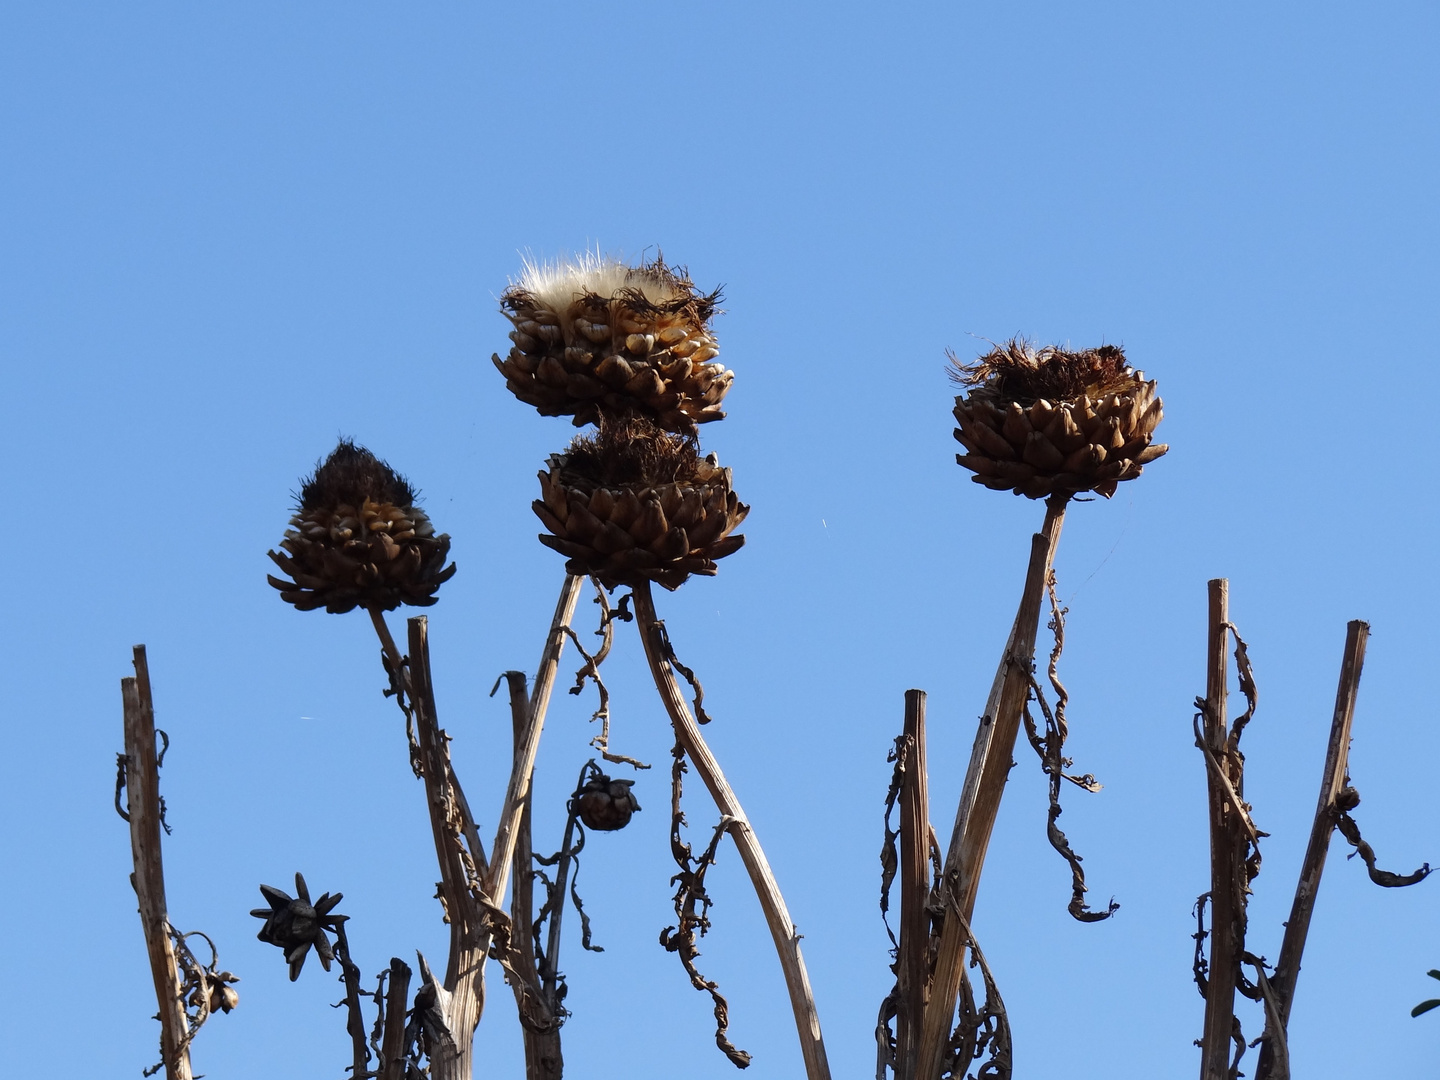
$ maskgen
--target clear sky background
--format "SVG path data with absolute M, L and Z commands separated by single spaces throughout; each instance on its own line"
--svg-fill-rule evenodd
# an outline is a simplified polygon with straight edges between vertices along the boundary
M 680 656 L 705 680 L 711 739 L 768 852 L 802 934 L 836 1078 L 873 1076 L 875 1012 L 891 981 L 877 901 L 882 802 L 906 687 L 930 691 L 933 820 L 947 834 L 975 726 L 1015 605 L 1040 505 L 976 487 L 955 464 L 944 359 L 1016 333 L 1083 346 L 1116 342 L 1161 386 L 1171 453 L 1110 500 L 1073 507 L 1058 554 L 1075 763 L 1107 784 L 1099 796 L 1070 791 L 1063 825 L 1085 859 L 1095 900 L 1122 903 L 1112 921 L 1082 926 L 1065 915 L 1069 875 L 1044 840 L 1044 780 L 1023 742 L 991 849 L 975 922 L 1011 1011 L 1018 1078 L 1194 1076 L 1203 1005 L 1190 978 L 1191 906 L 1208 881 L 1203 763 L 1191 740 L 1191 700 L 1204 689 L 1205 581 L 1226 575 L 1261 687 L 1246 789 L 1269 839 L 1251 913 L 1251 949 L 1275 959 L 1313 809 L 1347 619 L 1373 623 L 1351 759 L 1362 827 L 1392 870 L 1439 860 L 1434 584 L 1440 15 L 1426 3 L 607 4 L 43 4 L 13 1 L 0 12 L 0 313 L 8 529 L 0 907 L 0 1037 L 16 1065 L 63 1077 L 136 1076 L 156 1059 L 155 1009 L 112 789 L 131 644 L 149 645 L 158 719 L 174 742 L 161 777 L 174 830 L 165 847 L 172 919 L 215 937 L 242 1005 L 200 1034 L 194 1063 L 210 1077 L 339 1078 L 349 1057 L 337 984 L 312 962 L 292 986 L 277 951 L 254 940 L 258 882 L 340 890 L 364 967 L 446 950 L 423 802 L 365 617 L 295 613 L 263 581 L 300 478 L 344 433 L 412 477 L 461 568 L 430 613 L 440 709 L 483 830 L 492 831 L 509 755 L 508 707 L 485 695 L 501 670 L 536 666 L 563 562 L 535 541 L 535 471 L 573 432 L 512 399 L 488 359 L 508 343 L 495 300 L 528 252 L 663 253 L 727 296 L 716 334 L 736 378 L 727 420 L 703 430 L 751 506 L 745 549 L 659 604 Z M 709 1005 L 655 941 L 670 911 L 665 720 L 631 630 L 609 660 L 617 749 L 657 764 L 635 788 L 644 810 L 626 832 L 592 837 L 579 880 L 603 955 L 566 950 L 571 1074 L 592 1079 L 732 1076 L 712 1042 Z M 1297 1077 L 1434 1076 L 1440 1020 L 1407 1012 L 1436 989 L 1438 883 L 1382 892 L 1335 841 L 1290 1026 Z M 712 878 L 715 926 L 700 963 L 730 997 L 734 1037 L 760 1080 L 801 1074 L 783 984 L 739 860 L 728 846 Z M 537 775 L 539 848 L 557 845 L 564 797 L 587 753 L 591 696 L 556 698 Z M 493 967 L 478 1076 L 523 1075 L 513 1000 Z M 707 835 L 715 814 L 692 784 L 692 835 Z

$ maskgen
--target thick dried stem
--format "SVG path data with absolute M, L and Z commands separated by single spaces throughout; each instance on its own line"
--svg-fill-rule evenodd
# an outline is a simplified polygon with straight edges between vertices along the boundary
M 144 645 L 134 646 L 135 677 L 121 679 L 124 714 L 126 798 L 134 867 L 133 880 L 159 1008 L 161 1027 L 161 1052 L 167 1080 L 192 1080 L 188 1046 L 190 1037 L 166 903 L 161 844 L 161 819 L 153 703 Z
M 926 693 L 913 688 L 905 693 L 904 743 L 904 771 L 900 794 L 900 929 L 897 958 L 896 1073 L 898 1080 L 915 1080 L 918 1047 L 923 1019 L 928 975 L 926 959 L 930 938 L 930 920 L 928 905 L 931 890 L 929 850 L 928 792 L 925 725 Z
M 967 924 L 972 918 L 983 863 L 1012 760 L 1012 754 L 1030 684 L 1040 612 L 1069 496 L 1059 494 L 1048 499 L 1042 530 L 1032 537 L 1030 558 L 1020 605 L 980 722 L 960 800 L 940 886 L 948 905 L 958 908 Z M 946 1059 L 962 980 L 968 934 L 959 920 L 947 919 L 942 927 L 930 995 L 923 1022 L 916 1071 L 919 1080 L 938 1080 Z
M 473 1035 L 484 1007 L 484 966 L 490 940 L 484 913 L 473 889 L 475 871 L 474 853 L 466 850 L 467 819 L 456 796 L 456 784 L 448 753 L 448 737 L 438 724 L 428 650 L 428 622 L 424 616 L 408 619 L 408 664 L 411 698 L 430 821 L 441 877 L 439 892 L 450 927 L 450 947 L 446 975 L 436 1002 L 449 1038 L 440 1039 L 430 1055 L 433 1080 L 472 1080 Z
M 507 887 L 520 820 L 530 788 L 536 755 L 567 634 L 584 579 L 574 575 L 567 575 L 559 597 L 531 695 L 526 727 L 517 739 L 514 761 L 492 851 L 490 870 L 484 883 L 486 895 L 498 903 Z
M 384 1029 L 380 1052 L 379 1080 L 405 1080 L 405 1044 L 406 1006 L 409 999 L 409 987 L 412 975 L 410 967 L 398 958 L 391 958 L 388 984 L 384 1007 Z
M 532 793 L 527 792 L 515 846 L 511 911 L 511 945 L 516 953 L 514 967 L 519 977 L 511 980 L 520 1014 L 526 1065 L 526 1080 L 558 1080 L 563 1074 L 563 1059 L 559 1027 L 554 1012 L 552 999 L 543 992 L 538 976 L 533 936 L 531 930 L 534 917 L 531 831 L 532 811 Z M 524 674 L 506 671 L 510 693 L 513 732 L 517 749 L 527 727 L 529 713 Z M 535 1025 L 526 1014 L 542 1004 L 551 1007 L 545 1024 Z
M 1234 998 L 1241 976 L 1240 963 L 1245 941 L 1245 914 L 1247 820 L 1243 806 L 1243 764 L 1231 743 L 1227 724 L 1228 640 L 1230 629 L 1228 610 L 1228 580 L 1212 579 L 1209 583 L 1209 621 L 1207 643 L 1207 685 L 1202 707 L 1201 747 L 1210 765 L 1207 771 L 1211 849 L 1211 881 L 1210 900 L 1212 920 L 1204 1028 L 1202 1038 L 1201 1080 L 1229 1080 L 1231 1073 L 1231 1047 L 1235 1023 Z
M 1302 957 L 1331 838 L 1340 810 L 1336 801 L 1347 784 L 1349 747 L 1356 703 L 1369 631 L 1368 624 L 1358 619 L 1348 623 L 1330 735 L 1311 832 L 1274 975 L 1268 982 L 1275 998 L 1274 1017 L 1267 1008 L 1267 1027 L 1257 1072 L 1258 1080 L 1288 1080 L 1288 1055 L 1279 1052 L 1286 1042 L 1286 1033 Z
M 634 587 L 636 616 L 647 658 L 659 693 L 674 726 L 678 743 L 689 757 L 728 825 L 728 831 L 735 843 L 755 889 L 775 944 L 790 997 L 808 1080 L 829 1080 L 830 1074 L 813 995 L 799 945 L 799 937 L 790 918 L 777 883 L 745 813 L 702 735 L 678 684 L 663 625 L 657 618 L 648 581 Z

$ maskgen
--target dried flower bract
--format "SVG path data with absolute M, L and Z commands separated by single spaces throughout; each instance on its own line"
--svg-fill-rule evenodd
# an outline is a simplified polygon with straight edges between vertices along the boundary
M 330 456 L 302 486 L 300 504 L 280 545 L 284 553 L 269 551 L 269 556 L 290 579 L 267 578 L 284 599 L 304 611 L 323 607 L 331 613 L 345 613 L 358 606 L 385 612 L 404 604 L 427 606 L 436 602 L 438 587 L 455 573 L 455 564 L 446 565 L 450 542 L 448 535 L 437 535 L 426 514 L 415 505 L 416 493 L 406 480 L 364 448 L 344 439 Z
M 714 455 L 702 459 L 693 440 L 663 431 L 644 419 L 604 420 L 597 435 L 576 437 L 567 453 L 550 457 L 548 470 L 539 474 L 543 497 L 532 506 L 552 535 L 540 535 L 541 542 L 569 557 L 566 569 L 577 575 L 594 575 L 608 588 L 649 580 L 674 590 L 691 574 L 715 575 L 716 561 L 743 546 L 744 537 L 731 534 L 750 510 L 733 493 L 731 471 L 720 467 Z
M 555 264 L 528 264 L 519 281 L 512 284 L 501 298 L 502 310 L 514 325 L 508 357 L 492 357 L 512 393 L 544 415 L 573 417 L 576 426 L 598 421 L 600 415 L 642 414 L 667 431 L 693 435 L 698 424 L 724 418 L 720 405 L 734 378 L 716 359 L 719 349 L 709 327 L 720 294 L 699 292 L 682 268 L 671 268 L 660 259 L 635 267 L 594 254 Z
M 1164 411 L 1154 383 L 1129 366 L 1120 347 L 1109 346 L 1074 352 L 1051 346 L 1036 348 L 1017 338 L 997 347 L 971 365 L 956 364 L 952 377 L 970 389 L 956 399 L 954 414 L 959 424 L 954 436 L 968 451 L 956 460 L 975 474 L 974 482 L 1034 498 L 1093 490 L 1109 498 L 1120 482 L 1140 476 L 1144 465 L 1162 456 L 1169 447 L 1151 440 Z

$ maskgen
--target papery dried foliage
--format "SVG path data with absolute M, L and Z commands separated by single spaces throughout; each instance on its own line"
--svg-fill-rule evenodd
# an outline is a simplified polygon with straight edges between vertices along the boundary
M 1376 885 L 1389 888 L 1404 887 L 1416 884 L 1425 879 L 1432 872 L 1428 861 L 1413 873 L 1401 875 L 1377 867 L 1375 851 L 1361 835 L 1358 824 L 1349 812 L 1359 803 L 1359 794 L 1347 783 L 1342 795 L 1342 803 L 1336 821 L 1336 827 L 1355 850 L 1351 857 L 1358 855 L 1365 864 L 1370 878 Z
M 954 414 L 959 425 L 953 434 L 968 452 L 956 457 L 960 465 L 977 474 L 971 479 L 987 487 L 1036 498 L 1094 490 L 1108 499 L 1119 483 L 1139 477 L 1145 465 L 1163 455 L 1169 447 L 1151 442 L 1164 411 L 1154 383 L 1129 367 L 1120 348 L 1110 346 L 1074 352 L 1050 346 L 1037 349 L 1020 339 L 1013 339 L 968 366 L 952 357 L 955 378 L 970 389 L 955 400 Z
M 666 950 L 677 954 L 694 987 L 710 994 L 717 1025 L 715 1035 L 716 1045 L 734 1065 L 743 1069 L 751 1064 L 751 1055 L 735 1046 L 728 1038 L 728 1003 L 718 990 L 718 983 L 705 977 L 693 962 L 700 955 L 696 939 L 704 936 L 711 926 L 708 914 L 712 901 L 705 889 L 705 876 L 709 867 L 715 863 L 719 844 L 733 820 L 723 817 L 715 829 L 707 848 L 696 858 L 690 845 L 682 839 L 681 831 L 686 821 L 681 805 L 683 776 L 687 769 L 683 747 L 677 743 L 673 751 L 671 850 L 679 871 L 671 880 L 678 887 L 673 900 L 678 923 L 661 931 L 659 942 Z
M 597 264 L 588 275 L 583 267 L 575 267 L 566 286 L 543 288 L 522 281 L 503 294 L 500 307 L 515 327 L 509 335 L 513 345 L 505 359 L 491 357 L 513 394 L 545 415 L 572 416 L 576 427 L 596 421 L 604 414 L 642 413 L 669 431 L 692 434 L 700 424 L 724 418 L 720 406 L 735 376 L 715 359 L 720 351 L 708 324 L 716 312 L 720 292 L 700 293 L 683 268 L 668 267 L 658 255 L 653 262 L 629 269 Z
M 625 755 L 612 753 L 609 747 L 611 722 L 610 694 L 600 675 L 600 667 L 608 656 L 613 645 L 615 621 L 630 622 L 634 617 L 628 606 L 633 596 L 628 593 L 620 597 L 618 604 L 612 607 L 605 589 L 597 579 L 591 578 L 596 592 L 595 602 L 601 609 L 599 628 L 594 633 L 601 638 L 601 645 L 593 655 L 587 651 L 574 630 L 567 626 L 564 630 L 585 662 L 576 673 L 574 684 L 568 692 L 573 695 L 581 695 L 588 680 L 595 685 L 599 698 L 598 706 L 590 719 L 601 722 L 601 731 L 591 739 L 590 745 L 599 751 L 603 759 L 614 764 L 626 764 L 644 771 L 652 766 Z
M 551 534 L 538 537 L 543 544 L 567 556 L 567 569 L 571 574 L 596 577 L 607 589 L 651 580 L 673 591 L 692 574 L 713 576 L 717 571 L 716 561 L 743 547 L 744 536 L 732 534 L 750 510 L 734 493 L 731 470 L 720 467 L 714 454 L 702 459 L 692 439 L 666 433 L 643 419 L 604 420 L 596 437 L 579 436 L 566 453 L 550 457 L 547 471 L 539 473 L 542 495 L 531 507 Z
M 980 969 L 984 992 L 984 1003 L 977 1003 L 969 973 L 962 974 L 957 1025 L 952 1033 L 948 1066 L 942 1070 L 941 1076 L 959 1080 L 963 1077 L 970 1078 L 969 1067 L 973 1062 L 981 1062 L 972 1080 L 1010 1080 L 1013 1070 L 1013 1040 L 1007 1012 L 990 968 L 968 924 L 954 903 L 947 905 L 945 917 L 958 919 L 966 935 L 971 967 Z
M 1064 648 L 1064 619 L 1069 610 L 1060 606 L 1056 591 L 1056 578 L 1052 569 L 1046 582 L 1052 615 L 1048 625 L 1055 638 L 1048 665 L 1048 678 L 1056 696 L 1056 704 L 1052 712 L 1041 687 L 1032 674 L 1028 676 L 1030 691 L 1023 709 L 1022 716 L 1028 739 L 1039 758 L 1048 782 L 1047 838 L 1052 847 L 1066 860 L 1072 872 L 1072 896 L 1067 908 L 1072 917 L 1083 922 L 1101 921 L 1113 915 L 1119 906 L 1112 898 L 1105 912 L 1090 911 L 1084 897 L 1087 889 L 1081 856 L 1074 852 L 1064 832 L 1058 828 L 1057 820 L 1062 812 L 1059 796 L 1062 779 L 1090 792 L 1098 792 L 1102 787 L 1092 774 L 1076 775 L 1067 771 L 1074 762 L 1063 754 L 1068 732 L 1066 709 L 1070 695 L 1058 677 L 1058 662 Z M 1045 721 L 1045 735 L 1040 735 L 1029 707 L 1029 700 L 1037 702 Z

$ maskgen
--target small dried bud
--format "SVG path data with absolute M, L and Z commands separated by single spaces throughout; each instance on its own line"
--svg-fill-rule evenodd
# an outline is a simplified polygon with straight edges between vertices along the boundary
M 616 831 L 626 826 L 635 812 L 641 809 L 631 789 L 635 781 L 623 779 L 612 779 L 602 773 L 588 780 L 575 795 L 576 811 L 580 819 L 587 828 L 599 831 Z
M 209 993 L 208 998 L 208 1011 L 212 1013 L 220 1012 L 227 1013 L 233 1010 L 238 1004 L 238 993 L 229 984 L 239 981 L 239 977 L 228 971 L 217 972 L 209 971 L 206 973 Z M 187 1002 L 192 1008 L 199 1009 L 204 999 L 200 986 L 196 980 Z

